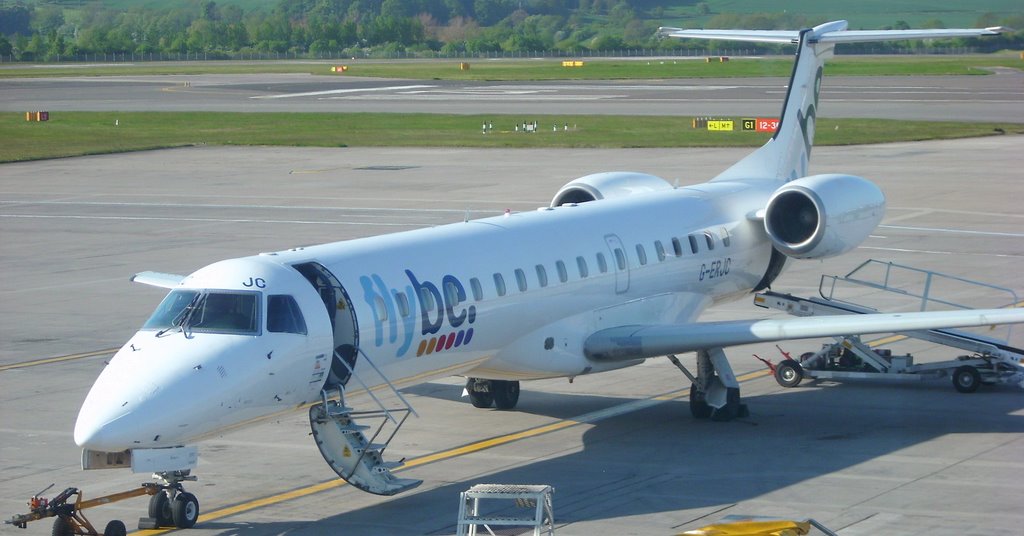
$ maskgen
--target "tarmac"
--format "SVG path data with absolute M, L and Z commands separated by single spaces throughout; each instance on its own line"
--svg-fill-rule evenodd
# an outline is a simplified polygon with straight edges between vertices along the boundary
M 843 535 L 1016 534 L 1024 522 L 1024 392 L 1013 386 L 986 387 L 971 395 L 958 394 L 947 380 L 899 386 L 878 382 L 811 382 L 794 389 L 780 388 L 751 354 L 780 360 L 773 344 L 729 349 L 751 416 L 728 423 L 694 421 L 686 406 L 687 379 L 663 358 L 623 370 L 581 378 L 526 382 L 516 411 L 478 410 L 461 397 L 461 378 L 426 383 L 403 391 L 421 417 L 408 421 L 389 449 L 388 459 L 406 458 L 401 476 L 425 480 L 420 488 L 392 498 L 364 494 L 340 482 L 319 455 L 302 412 L 200 443 L 199 481 L 186 487 L 199 498 L 203 515 L 191 534 L 454 534 L 460 492 L 477 483 L 552 484 L 558 535 L 676 534 L 733 514 L 815 518 Z M 83 488 L 87 498 L 134 487 L 148 478 L 123 471 L 82 472 L 71 432 L 79 405 L 110 353 L 137 329 L 162 297 L 162 291 L 127 282 L 130 275 L 144 269 L 185 274 L 217 260 L 300 245 L 340 240 L 544 206 L 563 183 L 586 173 L 615 169 L 649 172 L 683 184 L 705 181 L 748 152 L 744 149 L 531 150 L 193 147 L 181 149 L 11 164 L 0 167 L 0 413 L 0 518 L 24 511 L 26 498 L 50 484 Z M 1022 141 L 1018 135 L 978 139 L 814 149 L 812 173 L 847 172 L 874 180 L 888 195 L 889 209 L 883 225 L 859 249 L 833 260 L 792 262 L 773 290 L 815 296 L 821 274 L 843 274 L 869 257 L 1002 285 L 1024 295 L 1019 276 L 1024 244 L 1019 185 Z M 97 527 L 116 517 L 132 527 L 147 507 L 142 497 L 86 512 Z M 714 320 L 772 315 L 745 300 L 714 308 L 703 319 Z M 957 351 L 904 341 L 889 346 L 923 361 L 950 359 Z M 50 522 L 40 520 L 24 532 L 4 525 L 3 534 L 48 534 Z M 820 347 L 816 340 L 780 344 L 794 355 Z M 914 306 L 883 296 L 864 296 L 895 310 Z M 971 292 L 959 292 L 956 299 L 971 302 Z
M 477 483 L 551 484 L 558 535 L 676 534 L 735 514 L 814 518 L 844 535 L 1011 534 L 1024 525 L 1024 395 L 1014 386 L 985 387 L 971 395 L 958 394 L 947 380 L 902 386 L 879 382 L 806 382 L 794 390 L 780 388 L 751 353 L 779 361 L 773 344 L 729 349 L 751 416 L 728 423 L 694 421 L 686 405 L 687 379 L 664 359 L 588 378 L 526 382 L 516 411 L 477 410 L 461 397 L 462 379 L 452 377 L 403 390 L 420 416 L 406 423 L 388 450 L 388 459 L 406 458 L 400 476 L 423 479 L 423 486 L 395 498 L 372 496 L 342 484 L 319 455 L 302 412 L 201 442 L 198 481 L 187 486 L 200 500 L 202 514 L 194 534 L 454 534 L 460 492 Z M 27 497 L 54 482 L 47 496 L 74 485 L 89 498 L 134 487 L 148 478 L 123 471 L 82 472 L 71 432 L 80 403 L 106 360 L 143 322 L 162 297 L 161 290 L 129 283 L 129 276 L 144 269 L 183 274 L 224 258 L 434 225 L 544 206 L 561 185 L 578 176 L 608 170 L 639 170 L 685 184 L 705 181 L 749 152 L 745 149 L 534 150 L 192 147 L 180 149 L 0 165 L 0 449 L 0 519 L 24 511 Z M 777 114 L 785 79 L 511 84 L 416 82 L 286 75 L 206 77 L 124 77 L 0 80 L 0 110 L 428 111 L 458 113 L 620 113 L 704 115 Z M 1024 254 L 1024 217 L 1020 213 L 1021 136 L 995 136 L 976 139 L 814 149 L 811 173 L 846 172 L 874 180 L 888 195 L 888 215 L 874 235 L 855 251 L 828 261 L 791 261 L 773 290 L 815 296 L 822 274 L 844 274 L 868 258 L 886 260 L 1024 291 L 1018 269 Z M 1020 71 L 1002 71 L 996 76 L 950 77 L 826 78 L 822 116 L 1024 121 Z M 114 517 L 133 527 L 147 506 L 141 497 L 86 512 L 98 528 Z M 705 321 L 777 315 L 743 300 L 710 309 Z M 951 359 L 957 351 L 904 340 L 885 345 L 922 361 Z M 949 285 L 950 299 L 983 307 L 999 305 L 989 293 Z M 911 310 L 916 303 L 876 293 L 855 296 L 884 310 Z M 24 531 L 0 525 L 2 534 L 49 534 L 50 522 L 40 520 Z M 819 340 L 779 344 L 794 355 L 820 348 Z M 1022 330 L 990 333 L 1024 347 Z M 692 369 L 693 355 L 679 356 Z

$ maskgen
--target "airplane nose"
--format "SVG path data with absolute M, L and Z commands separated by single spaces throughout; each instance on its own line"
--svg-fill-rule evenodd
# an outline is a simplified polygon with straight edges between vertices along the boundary
M 80 415 L 75 425 L 74 432 L 74 440 L 77 445 L 86 449 L 111 452 L 124 450 L 130 447 L 131 440 L 129 432 L 119 418 L 108 422 L 104 422 L 92 418 L 88 415 Z

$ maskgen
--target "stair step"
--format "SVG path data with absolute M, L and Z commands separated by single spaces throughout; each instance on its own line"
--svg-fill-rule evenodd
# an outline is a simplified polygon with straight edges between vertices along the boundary
M 404 466 L 405 465 L 404 461 L 390 461 L 386 462 L 383 462 L 377 466 L 390 471 Z

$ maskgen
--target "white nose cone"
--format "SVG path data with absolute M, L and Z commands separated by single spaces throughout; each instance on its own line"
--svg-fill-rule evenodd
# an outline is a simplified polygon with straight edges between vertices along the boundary
M 135 370 L 136 364 L 130 359 L 120 358 L 121 351 L 111 361 L 96 380 L 81 408 L 74 428 L 74 442 L 85 449 L 113 452 L 137 447 L 146 438 L 147 430 L 147 416 L 141 414 L 148 404 L 144 404 L 158 389 L 140 370 Z

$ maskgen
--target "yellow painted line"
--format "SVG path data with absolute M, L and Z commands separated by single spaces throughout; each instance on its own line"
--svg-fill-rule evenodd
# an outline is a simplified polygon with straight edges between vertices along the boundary
M 630 408 L 618 413 L 612 411 L 598 417 L 587 418 L 586 415 L 571 419 L 567 419 L 505 435 L 498 436 L 462 446 L 407 460 L 399 472 L 415 467 L 474 453 L 514 442 L 593 422 L 647 408 L 652 405 L 635 404 L 644 400 L 625 403 L 621 406 L 636 405 L 635 409 Z M 348 484 L 343 480 L 338 479 L 308 486 L 253 500 L 200 515 L 198 523 L 210 522 L 263 507 L 305 497 L 320 492 L 338 488 Z M 646 399 L 661 402 L 669 401 L 688 395 L 689 388 L 669 392 Z M 744 382 L 771 375 L 767 368 L 737 376 L 737 382 Z M 145 530 L 132 533 L 147 536 L 161 534 L 178 530 L 173 528 Z
M 47 364 L 69 361 L 110 354 L 114 354 L 119 348 L 111 348 L 102 350 L 95 351 L 48 358 L 0 366 L 0 372 L 17 369 Z

